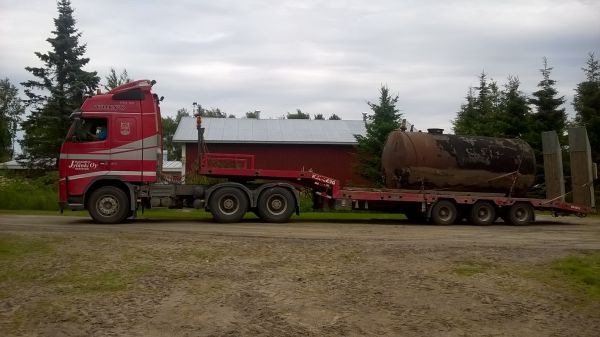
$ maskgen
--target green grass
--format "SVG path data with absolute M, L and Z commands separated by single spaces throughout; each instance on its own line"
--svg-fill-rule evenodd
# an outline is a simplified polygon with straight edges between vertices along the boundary
M 301 212 L 301 216 L 293 215 L 291 221 L 343 221 L 390 220 L 390 221 L 407 219 L 403 214 L 393 213 L 363 212 L 365 211 L 347 212 L 325 211 L 316 211 L 314 212 Z M 209 221 L 213 218 L 209 212 L 192 209 L 146 209 L 143 213 L 138 209 L 137 219 L 192 220 L 204 220 Z M 28 210 L 0 210 L 0 214 L 35 215 L 61 216 L 60 211 Z M 89 217 L 88 211 L 75 211 L 65 210 L 62 216 L 74 216 Z M 245 219 L 250 220 L 259 220 L 253 213 L 250 212 L 245 215 Z
M 134 285 L 137 279 L 145 274 L 151 268 L 147 265 L 139 264 L 134 257 L 127 254 L 125 250 L 116 253 L 116 261 L 107 260 L 105 256 L 95 254 L 79 248 L 73 248 L 73 244 L 61 237 L 41 237 L 33 238 L 26 235 L 20 235 L 0 233 L 0 277 L 0 281 L 6 289 L 21 287 L 25 284 L 32 286 L 50 285 L 62 291 L 74 294 L 123 291 Z
M 572 255 L 554 260 L 549 263 L 529 269 L 523 273 L 526 277 L 535 279 L 551 287 L 559 289 L 565 289 L 579 294 L 582 299 L 587 300 L 596 300 L 600 299 L 600 252 L 589 252 L 591 253 Z
M 600 252 L 593 253 L 580 255 L 573 255 L 553 261 L 551 268 L 551 275 L 558 279 L 561 279 L 574 288 L 579 290 L 594 298 L 600 298 Z
M 58 205 L 57 200 L 58 196 L 57 192 L 58 174 L 55 172 L 51 172 L 34 178 L 28 178 L 15 175 L 11 176 L 4 173 L 0 175 L 0 195 L 3 195 L 0 199 L 0 209 L 15 210 L 58 210 Z
M 0 237 L 0 260 L 14 259 L 29 255 L 42 254 L 48 254 L 51 250 L 50 244 L 45 240 L 37 238 L 28 238 L 7 234 L 2 234 Z

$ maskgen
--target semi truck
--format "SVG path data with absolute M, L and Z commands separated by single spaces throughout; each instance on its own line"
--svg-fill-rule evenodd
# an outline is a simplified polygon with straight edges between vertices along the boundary
M 217 222 L 239 222 L 247 212 L 254 212 L 262 221 L 281 223 L 289 221 L 293 214 L 300 214 L 300 191 L 310 191 L 316 207 L 339 210 L 372 210 L 404 213 L 411 220 L 432 222 L 438 225 L 449 225 L 464 219 L 479 225 L 490 225 L 500 218 L 509 224 L 524 225 L 535 220 L 534 210 L 546 210 L 555 215 L 585 215 L 595 211 L 594 206 L 565 202 L 562 197 L 544 199 L 528 198 L 517 194 L 514 184 L 504 193 L 491 189 L 487 190 L 441 188 L 409 179 L 403 169 L 388 170 L 389 182 L 387 188 L 368 188 L 341 186 L 340 180 L 311 171 L 266 169 L 255 167 L 255 156 L 247 154 L 228 154 L 199 151 L 196 174 L 207 178 L 207 183 L 199 184 L 173 183 L 161 178 L 162 156 L 161 98 L 151 90 L 156 81 L 138 80 L 120 86 L 107 92 L 88 96 L 80 108 L 72 114 L 73 122 L 61 147 L 59 161 L 59 209 L 87 210 L 94 221 L 107 224 L 120 223 L 135 216 L 139 209 L 160 207 L 173 208 L 187 207 L 209 211 Z M 515 183 L 521 175 L 518 169 L 511 174 L 502 174 L 501 178 L 510 178 Z M 388 142 L 394 142 L 396 149 L 398 137 L 390 135 Z M 433 168 L 434 172 L 446 172 L 443 167 Z M 197 116 L 198 130 L 201 131 L 201 117 Z M 199 131 L 199 150 L 204 149 Z M 419 136 L 414 134 L 410 139 L 412 144 Z M 468 145 L 463 151 L 471 151 Z M 410 184 L 402 185 L 403 179 Z

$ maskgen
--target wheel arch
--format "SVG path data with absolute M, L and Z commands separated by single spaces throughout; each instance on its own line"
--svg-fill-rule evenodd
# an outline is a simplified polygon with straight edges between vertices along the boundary
M 216 191 L 222 188 L 227 187 L 232 187 L 237 188 L 243 191 L 247 196 L 250 203 L 249 207 L 255 207 L 256 203 L 252 192 L 249 188 L 242 184 L 234 182 L 223 182 L 225 183 L 220 183 L 212 186 L 207 189 L 205 193 L 205 197 L 206 203 L 205 210 L 210 211 L 209 201 L 212 194 Z
M 131 183 L 125 181 L 118 177 L 112 176 L 105 176 L 97 178 L 90 182 L 84 193 L 84 208 L 87 209 L 90 197 L 98 188 L 106 186 L 113 186 L 119 188 L 125 192 L 129 200 L 130 207 L 130 211 L 135 211 L 137 203 L 136 200 L 136 195 L 134 187 Z
M 285 188 L 291 192 L 294 197 L 295 205 L 295 211 L 296 215 L 299 215 L 300 205 L 300 195 L 298 190 L 291 184 L 283 182 L 274 182 L 270 183 L 267 183 L 260 186 L 256 189 L 255 188 L 252 202 L 252 207 L 256 207 L 258 199 L 263 191 L 269 188 L 276 187 L 281 187 Z

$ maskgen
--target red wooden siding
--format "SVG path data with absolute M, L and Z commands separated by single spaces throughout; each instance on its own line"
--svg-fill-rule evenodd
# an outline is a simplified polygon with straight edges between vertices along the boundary
M 342 182 L 342 186 L 364 184 L 364 180 L 354 173 L 353 169 L 356 153 L 354 147 L 350 145 L 320 145 L 298 144 L 233 144 L 217 143 L 215 144 L 207 144 L 208 151 L 214 153 L 226 153 L 249 154 L 255 155 L 255 167 L 267 169 L 304 170 L 310 169 L 323 175 L 338 179 Z M 192 143 L 186 143 L 186 173 L 195 171 L 194 165 L 197 157 L 197 145 Z

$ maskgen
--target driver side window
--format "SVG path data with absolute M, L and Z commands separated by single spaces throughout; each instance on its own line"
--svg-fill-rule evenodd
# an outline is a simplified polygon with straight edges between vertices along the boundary
M 108 124 L 106 118 L 81 118 L 78 123 L 75 127 L 73 137 L 73 141 L 78 142 L 88 142 L 103 141 L 107 139 L 108 133 Z

